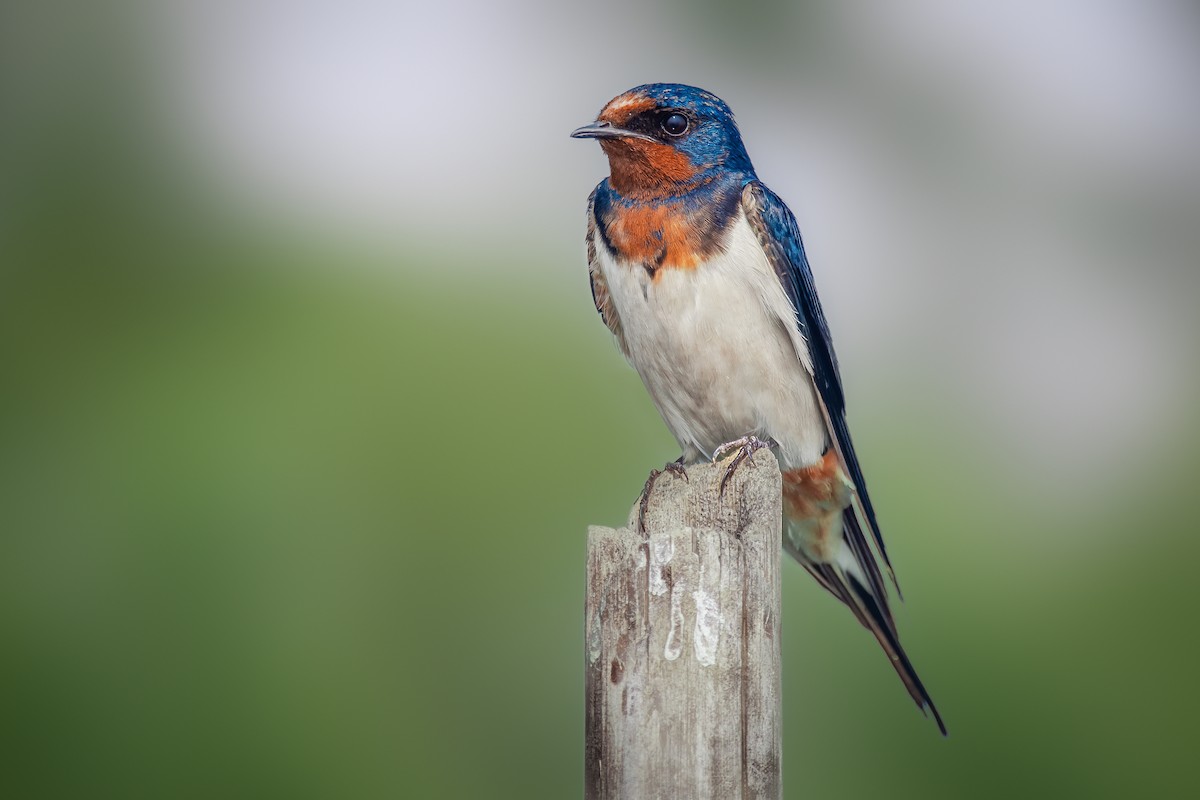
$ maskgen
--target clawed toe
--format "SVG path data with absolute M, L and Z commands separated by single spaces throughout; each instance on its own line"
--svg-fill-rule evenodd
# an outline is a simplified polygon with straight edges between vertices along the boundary
M 665 473 L 670 473 L 687 481 L 689 479 L 681 457 L 679 460 L 668 462 L 662 470 L 652 469 L 646 481 L 639 502 L 639 512 L 638 525 L 640 534 L 646 532 L 645 524 L 651 493 L 658 478 Z
M 777 442 L 772 438 L 761 439 L 753 434 L 721 445 L 713 452 L 712 463 L 716 463 L 731 453 L 734 453 L 724 472 L 719 487 L 719 496 L 723 496 L 729 482 L 738 468 L 759 449 L 778 447 Z M 689 478 L 682 458 L 665 464 L 663 468 L 651 470 L 643 488 L 638 504 L 638 532 L 646 534 L 646 522 L 651 495 L 658 479 L 665 473 L 669 473 L 688 482 Z
M 690 482 L 686 469 L 680 459 L 666 464 L 662 472 L 668 472 L 682 479 L 686 482 Z
M 714 452 L 712 460 L 714 464 L 731 451 L 737 451 L 729 464 L 721 481 L 719 489 L 719 496 L 723 496 L 726 486 L 739 466 L 757 451 L 766 448 L 777 447 L 778 443 L 774 439 L 768 438 L 764 440 L 752 435 L 720 445 Z

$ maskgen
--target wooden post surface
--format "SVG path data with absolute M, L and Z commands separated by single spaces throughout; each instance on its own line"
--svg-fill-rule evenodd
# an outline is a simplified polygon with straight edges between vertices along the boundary
M 636 505 L 627 527 L 618 530 L 594 526 L 588 532 L 585 616 L 586 714 L 585 797 L 591 800 L 752 800 L 781 798 L 780 558 L 781 548 L 781 476 L 772 453 L 762 449 L 738 468 L 721 498 L 717 490 L 727 464 L 689 466 L 687 482 L 668 473 L 657 479 L 648 510 L 645 534 L 636 532 Z

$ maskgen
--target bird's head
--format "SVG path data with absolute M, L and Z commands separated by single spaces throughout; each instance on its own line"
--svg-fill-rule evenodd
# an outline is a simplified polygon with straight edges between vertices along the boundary
M 603 108 L 595 122 L 572 131 L 572 138 L 597 138 L 608 157 L 610 165 L 610 184 L 620 194 L 636 199 L 676 196 L 705 183 L 725 172 L 754 173 L 730 108 L 715 95 L 693 86 L 659 83 L 640 86 L 618 95 Z

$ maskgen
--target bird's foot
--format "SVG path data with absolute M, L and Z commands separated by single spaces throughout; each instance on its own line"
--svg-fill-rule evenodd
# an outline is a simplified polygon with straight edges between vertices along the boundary
M 753 435 L 749 435 L 721 445 L 714 451 L 712 460 L 714 464 L 720 460 L 728 453 L 737 450 L 736 454 L 730 462 L 720 483 L 719 496 L 723 496 L 726 486 L 738 467 L 758 450 L 766 448 L 777 447 L 778 443 L 769 437 L 765 440 Z
M 689 480 L 684 464 L 682 455 L 678 460 L 667 463 L 662 470 L 652 469 L 645 483 L 639 502 L 638 528 L 640 533 L 646 533 L 645 522 L 651 493 L 658 478 L 665 473 L 670 473 L 687 481 Z

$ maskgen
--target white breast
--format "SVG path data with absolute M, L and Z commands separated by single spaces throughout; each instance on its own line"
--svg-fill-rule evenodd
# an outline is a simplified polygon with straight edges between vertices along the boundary
M 780 445 L 779 458 L 786 468 L 814 464 L 827 447 L 828 437 L 810 373 L 811 357 L 794 321 L 794 311 L 744 214 L 739 214 L 726 238 L 724 250 L 694 269 L 663 269 L 653 278 L 642 265 L 619 260 L 598 240 L 596 257 L 624 332 L 630 361 L 641 376 L 664 420 L 688 457 L 710 456 L 717 446 L 749 434 L 773 437 Z

